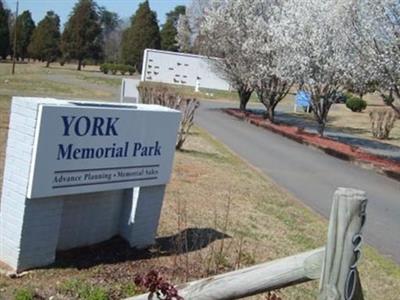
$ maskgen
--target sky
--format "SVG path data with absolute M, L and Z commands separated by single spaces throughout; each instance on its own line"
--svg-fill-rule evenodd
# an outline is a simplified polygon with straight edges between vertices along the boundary
M 19 13 L 28 10 L 32 13 L 32 17 L 36 24 L 44 17 L 47 11 L 52 10 L 60 16 L 62 26 L 68 19 L 68 17 L 77 0 L 19 0 Z M 134 13 L 138 7 L 138 5 L 144 0 L 98 0 L 96 1 L 99 6 L 105 6 L 110 11 L 115 12 L 123 19 L 130 18 Z M 173 9 L 178 5 L 188 5 L 191 0 L 149 0 L 151 9 L 157 12 L 157 15 L 160 25 L 165 22 L 165 14 Z M 15 12 L 16 0 L 3 0 L 7 7 Z

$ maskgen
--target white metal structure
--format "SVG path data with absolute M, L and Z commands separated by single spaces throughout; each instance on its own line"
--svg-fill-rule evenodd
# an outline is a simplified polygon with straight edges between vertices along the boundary
M 156 50 L 152 49 L 146 49 L 144 55 L 141 81 L 148 81 L 189 86 L 196 88 L 222 90 L 230 90 L 230 83 L 221 77 L 213 68 L 213 60 L 217 60 L 219 58 L 211 58 L 204 56 L 190 54 Z

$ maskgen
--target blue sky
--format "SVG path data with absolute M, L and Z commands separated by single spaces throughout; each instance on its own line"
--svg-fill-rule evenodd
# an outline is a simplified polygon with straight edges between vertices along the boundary
M 39 22 L 45 15 L 47 11 L 52 10 L 60 16 L 61 20 L 61 24 L 64 24 L 67 20 L 70 13 L 77 0 L 19 0 L 20 12 L 26 10 L 30 10 L 35 23 Z M 109 10 L 117 13 L 122 18 L 128 18 L 132 16 L 138 7 L 138 5 L 144 0 L 97 0 L 98 6 L 104 6 Z M 149 0 L 151 9 L 157 12 L 159 24 L 163 24 L 165 20 L 165 14 L 178 5 L 188 5 L 191 0 Z M 16 0 L 3 0 L 8 8 L 14 11 L 15 10 Z

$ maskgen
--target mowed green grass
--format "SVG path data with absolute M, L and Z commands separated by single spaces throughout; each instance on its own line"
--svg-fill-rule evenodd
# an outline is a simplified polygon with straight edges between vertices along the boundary
M 105 247 L 72 252 L 56 266 L 30 272 L 21 278 L 15 279 L 0 276 L 0 299 L 12 299 L 17 295 L 37 295 L 47 299 L 52 296 L 56 299 L 118 299 L 139 293 L 133 283 L 136 273 L 142 274 L 151 269 L 159 269 L 172 283 L 179 283 L 291 255 L 323 246 L 326 239 L 327 221 L 302 204 L 289 193 L 235 155 L 201 129 L 195 128 L 182 152 L 177 152 L 171 182 L 168 186 L 162 210 L 158 237 L 175 235 L 189 228 L 200 233 L 193 243 L 204 244 L 196 250 L 186 254 L 173 255 L 174 249 L 165 249 L 159 245 L 149 250 L 144 260 L 135 251 L 109 244 Z M 366 299 L 397 300 L 400 293 L 400 267 L 370 247 L 365 246 L 360 268 L 361 277 Z M 40 65 L 26 66 L 26 74 L 18 73 L 14 80 L 28 76 L 41 84 L 37 86 L 33 85 L 26 95 L 43 93 L 49 97 L 105 99 L 104 95 L 96 95 L 91 84 L 100 77 L 106 79 L 102 84 L 108 88 L 115 86 L 113 82 L 106 83 L 109 78 L 93 72 L 79 73 L 69 69 L 52 69 L 53 75 L 73 77 L 73 84 L 56 88 L 46 81 L 40 82 L 46 72 Z M 316 299 L 318 292 L 318 281 L 283 289 L 277 293 L 284 299 Z M 0 95 L 0 158 L 3 154 L 7 130 L 10 95 Z M 225 239 L 201 241 L 201 233 L 205 228 L 225 235 Z M 108 256 L 126 258 L 113 261 L 102 258 Z M 67 89 L 78 90 L 68 97 Z M 260 294 L 252 299 L 265 299 Z M 181 243 L 172 247 L 185 247 Z M 86 84 L 88 89 L 79 89 Z M 3 168 L 0 160 L 0 175 Z
M 97 99 L 102 100 L 118 100 L 118 91 L 121 81 L 122 76 L 117 76 L 105 75 L 92 69 L 85 71 L 78 72 L 74 70 L 69 66 L 62 68 L 55 64 L 50 66 L 50 68 L 45 68 L 43 64 L 36 63 L 34 64 L 16 64 L 16 75 L 11 75 L 11 64 L 2 63 L 0 66 L 0 94 L 4 96 L 45 96 L 54 95 L 54 97 L 63 98 Z

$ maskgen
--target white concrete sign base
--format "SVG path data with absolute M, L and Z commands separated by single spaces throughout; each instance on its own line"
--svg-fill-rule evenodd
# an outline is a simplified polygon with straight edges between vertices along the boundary
M 120 98 L 120 102 L 125 103 L 140 103 L 140 97 L 138 89 L 138 87 L 140 83 L 140 79 L 136 79 L 124 78 L 122 80 Z
M 0 260 L 18 272 L 28 269 L 49 265 L 55 261 L 56 251 L 91 245 L 119 235 L 128 241 L 131 247 L 144 248 L 154 243 L 166 184 L 169 180 L 173 159 L 173 153 L 180 116 L 179 112 L 161 107 L 141 105 L 121 105 L 87 102 L 65 101 L 37 98 L 13 98 L 11 109 L 0 209 Z M 61 172 L 65 178 L 75 176 L 76 182 L 58 182 Z M 88 121 L 97 119 L 97 129 L 87 129 Z M 142 181 L 149 176 L 148 166 L 152 166 L 151 179 Z M 108 156 L 104 155 L 105 147 L 111 144 Z M 81 124 L 74 125 L 73 120 L 83 120 Z M 115 180 L 120 176 L 126 176 L 124 180 Z M 96 156 L 96 149 L 100 149 L 101 155 Z M 94 178 L 101 171 L 103 176 Z M 119 143 L 123 149 L 118 150 Z M 49 115 L 43 114 L 47 110 Z

